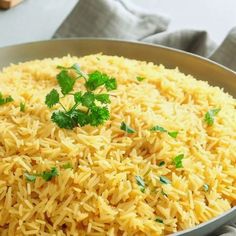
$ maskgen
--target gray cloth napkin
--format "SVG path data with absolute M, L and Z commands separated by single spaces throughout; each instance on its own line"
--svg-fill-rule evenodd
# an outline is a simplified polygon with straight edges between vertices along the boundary
M 79 37 L 92 37 L 113 38 L 133 40 L 142 41 L 150 43 L 158 44 L 179 49 L 200 55 L 206 57 L 230 68 L 236 71 L 236 27 L 231 30 L 221 45 L 217 47 L 217 46 L 213 41 L 209 39 L 207 32 L 194 30 L 182 30 L 174 32 L 166 32 L 170 20 L 167 17 L 160 14 L 151 14 L 136 8 L 130 3 L 120 0 L 80 0 L 71 13 L 57 31 L 54 36 L 56 38 Z M 229 226 L 225 226 L 212 235 L 217 236 L 236 236 L 236 225 Z
M 203 56 L 215 61 L 231 69 L 236 71 L 236 27 L 231 30 L 221 45 L 217 47 L 217 46 L 213 41 L 209 39 L 207 32 L 195 30 L 181 30 L 174 32 L 164 32 L 167 30 L 169 22 L 169 18 L 160 14 L 156 13 L 155 14 L 146 12 L 141 9 L 137 9 L 131 3 L 124 0 L 80 0 L 71 13 L 57 31 L 54 36 L 55 38 L 76 37 L 92 37 L 113 38 L 135 40 L 158 44 L 183 50 Z

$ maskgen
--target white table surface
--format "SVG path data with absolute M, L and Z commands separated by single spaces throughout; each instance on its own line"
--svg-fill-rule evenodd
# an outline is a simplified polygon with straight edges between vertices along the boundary
M 186 28 L 204 30 L 208 31 L 210 36 L 216 43 L 220 44 L 230 29 L 234 26 L 236 26 L 236 0 L 163 0 L 127 0 L 137 3 L 137 7 L 141 7 L 146 11 L 150 11 L 164 14 L 170 17 L 171 21 L 168 31 L 171 31 Z M 72 9 L 79 0 L 24 0 L 23 3 L 12 9 L 5 11 L 0 10 L 0 47 L 15 44 L 46 39 L 50 39 L 56 30 Z

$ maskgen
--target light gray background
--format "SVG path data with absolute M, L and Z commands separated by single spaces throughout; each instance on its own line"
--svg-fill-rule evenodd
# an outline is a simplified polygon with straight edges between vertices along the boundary
M 130 2 L 137 4 L 137 8 L 141 7 L 153 12 L 162 13 L 170 17 L 171 21 L 168 31 L 186 28 L 199 29 L 208 31 L 210 36 L 216 43 L 220 44 L 230 29 L 236 25 L 236 0 L 152 0 L 127 0 Z M 46 39 L 51 38 L 55 31 L 70 12 L 78 0 L 24 0 L 23 3 L 12 9 L 5 11 L 0 10 L 0 47 L 15 44 Z

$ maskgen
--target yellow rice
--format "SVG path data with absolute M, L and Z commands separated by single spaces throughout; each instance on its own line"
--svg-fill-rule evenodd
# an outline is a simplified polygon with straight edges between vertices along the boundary
M 0 76 L 0 92 L 4 95 L 12 95 L 14 102 L 0 106 L 0 235 L 40 235 L 44 236 L 81 235 L 165 235 L 191 227 L 208 220 L 226 211 L 236 204 L 236 100 L 219 88 L 210 86 L 205 82 L 196 80 L 192 76 L 181 73 L 176 69 L 172 70 L 149 63 L 113 56 L 107 56 L 98 54 L 78 58 L 69 56 L 61 58 L 39 60 L 13 65 L 4 69 Z M 87 73 L 98 70 L 116 78 L 118 83 L 118 89 L 111 92 L 110 118 L 105 124 L 98 127 L 87 126 L 70 130 L 60 129 L 50 119 L 52 111 L 44 103 L 46 94 L 53 88 L 58 86 L 55 77 L 58 72 L 57 65 L 70 66 L 75 63 L 79 63 L 83 71 Z M 37 178 L 35 183 L 27 182 L 24 176 L 25 172 L 38 173 L 56 166 L 60 175 L 47 182 L 41 178 Z M 211 127 L 204 122 L 204 114 L 211 108 L 222 108 Z M 157 124 L 171 131 L 179 131 L 177 138 L 172 138 L 166 133 L 152 132 L 148 130 Z M 176 169 L 172 162 L 172 158 L 181 153 L 184 153 L 183 168 Z M 134 134 L 126 134 L 119 128 L 123 120 L 138 132 Z M 146 191 L 142 193 L 135 179 L 136 175 L 141 176 L 146 184 Z M 170 179 L 171 184 L 163 184 L 158 180 L 161 175 Z M 20 101 L 27 105 L 25 112 L 19 111 Z M 74 169 L 63 169 L 62 166 L 70 161 Z M 63 102 L 68 108 L 72 101 L 64 98 Z M 77 89 L 84 89 L 82 80 L 77 84 Z M 146 77 L 142 82 L 136 81 L 137 76 Z M 207 193 L 203 188 L 204 183 L 210 185 Z M 166 165 L 158 166 L 159 161 L 165 161 Z M 157 217 L 163 220 L 163 224 L 155 221 Z

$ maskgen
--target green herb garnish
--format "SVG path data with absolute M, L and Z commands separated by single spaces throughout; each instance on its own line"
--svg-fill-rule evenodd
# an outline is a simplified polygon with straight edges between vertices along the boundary
M 140 188 L 140 191 L 144 193 L 145 191 L 145 183 L 143 179 L 139 176 L 135 176 L 136 180 L 136 182 Z
M 78 64 L 74 64 L 73 66 L 69 67 L 58 66 L 57 68 L 62 70 L 57 76 L 57 80 L 60 87 L 62 95 L 64 95 L 62 98 L 67 95 L 73 96 L 74 100 L 74 104 L 71 108 L 67 109 L 64 107 L 60 101 L 60 96 L 57 90 L 53 89 L 46 97 L 45 104 L 50 108 L 58 103 L 62 106 L 63 110 L 54 111 L 51 116 L 51 120 L 55 123 L 61 128 L 69 129 L 73 129 L 74 127 L 81 126 L 81 127 L 86 125 L 97 126 L 102 124 L 109 119 L 110 114 L 107 105 L 111 102 L 108 94 L 104 93 L 100 94 L 96 94 L 93 92 L 97 87 L 104 86 L 108 92 L 109 91 L 117 88 L 117 84 L 115 79 L 108 76 L 98 71 L 96 71 L 88 75 L 81 71 Z M 80 91 L 73 93 L 73 91 L 76 80 L 82 78 L 85 80 L 85 87 L 87 91 L 84 92 Z M 73 77 L 70 75 L 69 70 L 73 70 L 77 76 Z M 83 106 L 83 109 L 76 108 L 80 105 Z
M 68 162 L 69 163 L 64 164 L 62 167 L 65 169 L 73 169 L 73 168 L 72 164 Z
M 165 161 L 161 161 L 158 165 L 158 166 L 162 167 L 161 166 L 165 165 Z
M 42 173 L 36 174 L 32 174 L 26 173 L 24 174 L 26 178 L 27 181 L 31 182 L 35 182 L 36 178 L 36 177 L 40 177 L 44 179 L 46 181 L 50 181 L 53 177 L 58 176 L 58 171 L 56 167 L 52 167 L 50 171 L 45 171 Z
M 183 166 L 182 159 L 184 158 L 184 154 L 179 154 L 181 155 L 177 155 L 177 156 L 173 158 L 173 162 L 176 168 L 182 168 Z
M 120 128 L 122 130 L 130 134 L 137 132 L 136 131 L 125 123 L 126 122 L 122 122 Z
M 48 93 L 45 100 L 45 104 L 50 108 L 56 104 L 59 103 L 59 94 L 56 89 L 52 89 L 49 94 Z
M 3 98 L 1 91 L 0 94 L 0 105 L 3 105 L 10 102 L 14 101 L 14 99 L 10 96 L 5 97 L 7 98 Z
M 21 112 L 25 112 L 25 103 L 21 102 L 20 105 L 20 110 Z
M 167 177 L 161 176 L 160 177 L 160 182 L 164 184 L 170 184 L 171 183 L 169 179 Z
M 158 216 L 155 220 L 156 222 L 164 224 L 163 223 L 165 222 L 160 218 Z
M 98 71 L 94 71 L 96 72 L 91 73 L 88 75 L 88 79 L 85 84 L 85 85 L 87 89 L 92 91 L 99 87 L 104 85 L 107 90 L 108 91 L 115 90 L 117 87 L 117 83 L 115 78 L 112 78 L 107 75 L 102 73 Z
M 168 132 L 168 135 L 172 137 L 172 138 L 176 138 L 178 134 L 178 131 L 174 131 L 172 132 Z
M 211 126 L 212 124 L 213 126 L 214 121 L 214 117 L 219 113 L 221 109 L 219 108 L 215 108 L 217 109 L 212 109 L 208 111 L 205 115 L 204 120 L 207 124 Z
M 41 175 L 42 178 L 46 181 L 50 181 L 53 177 L 58 176 L 58 171 L 56 167 L 52 167 L 50 171 L 44 171 Z
M 204 184 L 203 187 L 204 191 L 207 192 L 209 191 L 209 185 L 208 184 Z
M 25 173 L 24 175 L 27 181 L 30 182 L 35 182 L 37 176 L 33 174 Z
M 143 77 L 137 76 L 136 79 L 140 82 L 146 79 Z
M 178 131 L 175 131 L 169 132 L 164 128 L 160 126 L 158 126 L 158 125 L 153 127 L 149 130 L 153 131 L 157 131 L 165 133 L 168 133 L 168 135 L 174 138 L 176 138 L 178 134 Z
M 152 127 L 150 130 L 153 131 L 166 132 L 168 131 L 162 127 L 157 125 L 157 126 Z

